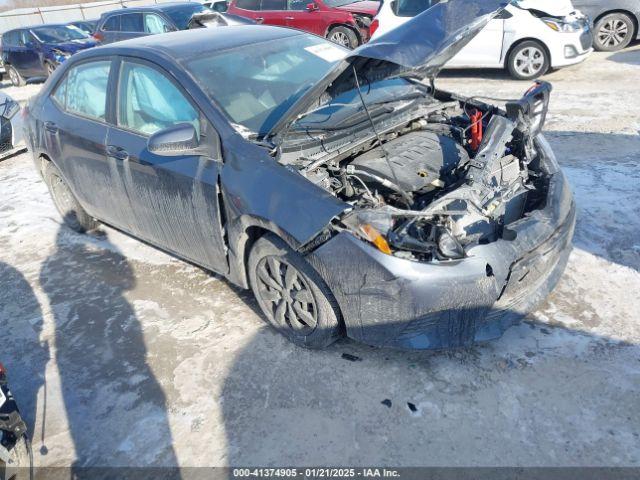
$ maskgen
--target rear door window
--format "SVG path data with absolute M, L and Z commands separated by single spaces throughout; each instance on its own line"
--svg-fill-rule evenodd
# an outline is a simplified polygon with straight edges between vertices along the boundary
M 56 103 L 63 109 L 71 113 L 102 121 L 106 121 L 106 105 L 108 81 L 112 61 L 106 60 L 100 60 L 81 64 L 70 69 L 64 79 L 57 87 L 52 96 Z
M 143 21 L 143 17 L 142 13 L 133 13 L 129 14 L 125 14 L 121 15 L 120 24 L 120 31 L 125 32 L 144 32 Z

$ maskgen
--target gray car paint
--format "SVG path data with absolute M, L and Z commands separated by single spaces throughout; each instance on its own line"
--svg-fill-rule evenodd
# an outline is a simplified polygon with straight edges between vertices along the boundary
M 517 242 L 502 241 L 476 247 L 471 258 L 435 265 L 410 261 L 382 254 L 350 234 L 340 233 L 307 249 L 303 248 L 330 224 L 333 219 L 351 207 L 293 171 L 276 162 L 268 148 L 249 142 L 234 129 L 192 78 L 175 60 L 175 49 L 192 47 L 196 37 L 207 33 L 191 31 L 145 38 L 98 48 L 75 56 L 55 73 L 36 100 L 29 122 L 31 147 L 38 167 L 40 154 L 50 154 L 53 162 L 61 165 L 61 160 L 42 138 L 42 108 L 51 108 L 48 96 L 66 70 L 79 62 L 99 57 L 141 57 L 163 69 L 185 89 L 218 133 L 223 162 L 214 156 L 205 162 L 216 162 L 210 170 L 219 174 L 207 177 L 207 206 L 202 203 L 203 194 L 194 188 L 185 200 L 193 204 L 196 223 L 207 223 L 220 219 L 221 227 L 212 238 L 205 240 L 187 229 L 187 243 L 223 239 L 227 250 L 228 270 L 196 260 L 193 255 L 166 247 L 162 238 L 146 238 L 151 243 L 223 274 L 233 282 L 246 288 L 245 261 L 250 242 L 261 229 L 274 232 L 309 260 L 335 295 L 349 336 L 370 344 L 416 348 L 434 348 L 460 345 L 497 336 L 516 318 L 512 315 L 494 318 L 485 313 L 502 298 L 510 303 L 504 308 L 520 315 L 552 289 L 564 267 L 570 246 L 574 222 L 571 195 L 560 172 L 553 170 L 548 206 L 520 222 Z M 440 42 L 425 55 L 414 48 L 401 58 L 390 53 L 394 61 L 384 63 L 434 74 L 452 51 L 451 45 Z M 548 255 L 541 271 L 523 274 L 528 279 L 521 289 L 503 297 L 503 293 L 514 287 L 509 280 L 514 270 L 525 258 L 525 252 L 534 252 L 533 261 Z M 299 34 L 292 31 L 262 27 L 241 27 L 243 37 L 249 38 L 247 45 L 266 36 Z M 357 61 L 380 58 L 391 44 L 402 50 L 403 34 L 398 34 L 393 42 L 373 43 L 366 56 L 354 55 Z M 427 32 L 434 17 L 418 16 L 411 29 L 421 27 Z M 121 176 L 128 201 L 136 201 L 134 185 L 127 185 L 127 174 Z M 159 195 L 160 208 L 170 208 L 176 197 Z M 222 45 L 241 30 L 221 29 Z M 469 0 L 448 2 L 446 8 L 479 4 Z M 136 215 L 123 208 L 124 223 L 136 223 Z M 175 236 L 169 224 L 167 232 L 154 223 L 158 235 Z M 197 174 L 208 167 L 189 169 L 194 180 L 202 180 Z M 219 218 L 211 218 L 211 201 L 217 207 Z M 98 185 L 102 179 L 87 177 L 87 183 Z M 454 35 L 451 40 L 462 43 L 465 39 Z M 435 21 L 447 17 L 444 9 Z M 538 144 L 544 148 L 545 141 L 539 137 Z M 456 32 L 460 32 L 460 24 L 454 22 Z
M 640 0 L 573 0 L 574 7 L 579 10 L 588 15 L 594 24 L 603 16 L 612 12 L 623 12 L 629 14 L 635 20 L 636 28 L 636 38 L 640 38 L 640 28 L 637 27 L 640 25 Z

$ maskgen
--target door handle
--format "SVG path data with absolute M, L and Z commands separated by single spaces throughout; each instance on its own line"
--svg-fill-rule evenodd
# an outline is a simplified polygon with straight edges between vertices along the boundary
M 57 134 L 59 131 L 58 127 L 57 126 L 54 122 L 50 121 L 46 121 L 45 120 L 44 125 L 45 130 L 51 133 Z
M 259 17 L 255 18 L 256 23 L 260 23 L 259 24 L 263 23 L 264 19 L 263 17 Z
M 129 159 L 129 154 L 125 150 L 120 147 L 115 146 L 111 145 L 108 145 L 106 149 L 107 156 L 110 157 L 114 158 L 118 160 L 125 161 Z
M 293 20 L 296 18 L 289 16 L 284 18 L 286 19 L 284 20 Z

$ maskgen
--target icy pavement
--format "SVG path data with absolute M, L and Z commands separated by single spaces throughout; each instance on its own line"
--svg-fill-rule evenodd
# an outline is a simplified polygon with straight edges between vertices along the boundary
M 548 75 L 555 87 L 548 126 L 550 139 L 575 191 L 579 214 L 575 246 L 565 277 L 547 303 L 524 324 L 510 329 L 500 341 L 451 352 L 406 353 L 376 349 L 343 341 L 320 353 L 293 347 L 264 325 L 251 297 L 220 279 L 107 228 L 89 237 L 65 230 L 27 154 L 0 162 L 0 327 L 3 337 L 0 359 L 7 366 L 13 388 L 32 431 L 37 465 L 201 465 L 250 464 L 341 465 L 640 465 L 640 161 L 640 46 L 618 54 L 593 56 L 586 64 Z M 438 85 L 466 93 L 501 97 L 520 94 L 528 86 L 492 72 L 486 79 L 473 72 L 444 74 Z M 9 88 L 4 90 L 22 101 L 40 87 Z M 363 360 L 352 362 L 340 357 L 345 352 Z

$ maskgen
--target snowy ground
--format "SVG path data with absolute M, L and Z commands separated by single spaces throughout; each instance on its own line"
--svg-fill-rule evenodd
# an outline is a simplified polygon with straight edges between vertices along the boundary
M 445 352 L 407 353 L 375 349 L 343 340 L 324 352 L 304 351 L 286 342 L 264 325 L 250 295 L 219 279 L 107 228 L 91 236 L 79 236 L 63 228 L 44 187 L 26 154 L 0 162 L 0 330 L 3 336 L 0 359 L 7 366 L 15 393 L 31 428 L 37 465 L 227 465 L 250 464 L 523 465 L 640 465 L 640 112 L 640 50 L 639 46 L 614 55 L 597 54 L 583 65 L 548 75 L 555 88 L 548 125 L 549 137 L 575 190 L 579 213 L 575 247 L 566 274 L 546 304 L 523 325 L 510 329 L 501 340 L 467 349 Z M 466 93 L 499 96 L 519 95 L 527 86 L 493 72 L 444 74 L 438 85 Z M 5 91 L 22 101 L 37 91 L 38 85 L 15 89 L 4 84 Z M 340 357 L 345 351 L 362 359 L 353 363 Z

